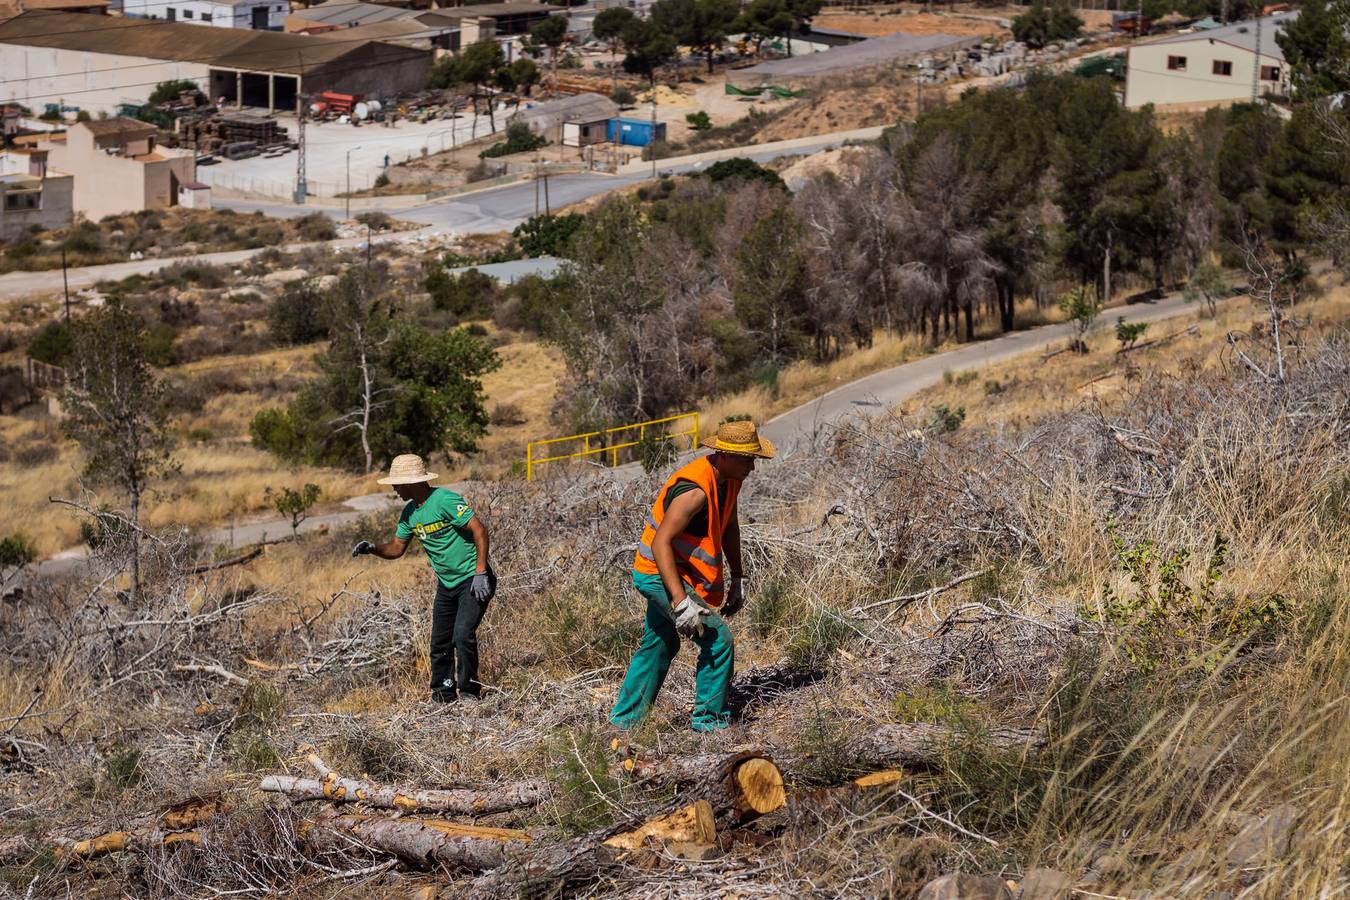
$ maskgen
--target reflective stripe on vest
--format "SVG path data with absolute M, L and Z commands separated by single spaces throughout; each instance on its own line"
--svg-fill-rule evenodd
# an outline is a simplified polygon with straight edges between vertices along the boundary
M 698 595 L 711 606 L 720 606 L 724 593 L 722 535 L 735 512 L 735 501 L 741 483 L 727 480 L 723 490 L 725 496 L 718 497 L 716 487 L 716 472 L 706 455 L 691 462 L 674 473 L 660 492 L 644 524 L 644 530 L 635 555 L 633 568 L 643 574 L 659 574 L 652 545 L 665 513 L 665 499 L 670 489 L 679 481 L 689 481 L 702 489 L 706 497 L 710 534 L 702 536 L 685 533 L 672 538 L 671 544 L 680 576 L 691 584 Z

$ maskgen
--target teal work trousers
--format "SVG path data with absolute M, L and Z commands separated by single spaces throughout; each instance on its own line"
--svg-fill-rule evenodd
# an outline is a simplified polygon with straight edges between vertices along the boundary
M 682 641 L 676 630 L 670 597 L 659 575 L 648 575 L 634 571 L 633 584 L 648 602 L 642 640 L 629 666 L 609 720 L 619 728 L 627 729 L 639 725 L 649 713 L 663 684 L 673 659 L 680 649 Z M 702 618 L 703 635 L 693 640 L 699 651 L 696 670 L 696 698 L 690 726 L 696 731 L 707 732 L 727 727 L 729 716 L 727 705 L 728 692 L 734 668 L 734 638 L 725 620 L 715 612 Z

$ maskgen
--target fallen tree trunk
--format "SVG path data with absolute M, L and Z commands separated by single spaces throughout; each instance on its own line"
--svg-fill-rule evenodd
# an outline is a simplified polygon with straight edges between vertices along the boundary
M 413 790 L 343 777 L 331 769 L 316 755 L 310 754 L 308 761 L 320 775 L 321 781 L 290 776 L 266 776 L 259 785 L 262 791 L 284 793 L 298 801 L 325 800 L 336 803 L 363 802 L 377 808 L 393 809 L 403 812 L 425 811 L 464 816 L 476 816 L 538 805 L 552 794 L 548 782 L 537 780 L 513 783 L 484 789 Z
M 695 803 L 649 821 L 636 829 L 611 836 L 603 841 L 604 846 L 622 850 L 637 850 L 650 843 L 658 845 L 677 843 L 711 844 L 716 840 L 716 828 L 714 812 L 707 800 L 700 800 Z
M 370 848 L 396 856 L 401 860 L 419 868 L 479 872 L 501 866 L 511 852 L 522 849 L 531 842 L 531 837 L 524 831 L 489 828 L 424 818 L 398 818 L 343 814 L 335 814 L 330 812 L 306 823 L 303 831 L 305 839 L 318 850 L 348 850 L 351 838 Z

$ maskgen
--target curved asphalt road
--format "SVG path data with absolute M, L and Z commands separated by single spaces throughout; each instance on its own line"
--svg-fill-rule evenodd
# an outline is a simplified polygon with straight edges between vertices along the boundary
M 766 423 L 761 430 L 786 453 L 809 444 L 849 418 L 889 412 L 905 400 L 938 381 L 946 371 L 975 369 L 1042 349 L 1071 337 L 1072 324 L 1062 323 L 1015 332 L 911 361 L 853 381 L 780 415 Z M 300 532 L 308 532 L 349 522 L 371 513 L 392 512 L 400 505 L 394 493 L 357 496 L 345 502 L 342 509 L 312 517 L 301 524 Z M 286 537 L 290 525 L 281 518 L 213 529 L 204 536 L 207 543 L 240 546 Z M 1108 316 L 1122 316 L 1129 322 L 1154 322 L 1196 311 L 1178 292 L 1159 301 L 1138 303 L 1106 310 Z M 84 552 L 76 547 L 36 566 L 41 575 L 58 575 L 78 568 Z M 634 465 L 600 470 L 618 477 L 635 477 L 641 470 Z M 446 485 L 460 491 L 471 490 L 471 484 Z

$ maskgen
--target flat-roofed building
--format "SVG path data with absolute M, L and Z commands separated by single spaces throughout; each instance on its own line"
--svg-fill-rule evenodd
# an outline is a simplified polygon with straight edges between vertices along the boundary
M 1290 84 L 1288 66 L 1275 37 L 1285 22 L 1291 21 L 1298 13 L 1287 13 L 1188 33 L 1168 35 L 1135 43 L 1128 48 L 1125 105 L 1134 108 L 1150 104 L 1160 107 L 1200 109 L 1256 99 L 1265 95 L 1288 96 Z
M 159 20 L 105 17 L 92 29 L 87 16 L 67 13 L 28 12 L 0 23 L 0 102 L 15 102 L 36 110 L 54 102 L 96 112 L 116 113 L 120 104 L 144 102 L 156 83 L 175 80 L 192 80 L 216 102 L 275 110 L 296 110 L 299 94 L 327 91 L 381 97 L 424 90 L 432 61 L 430 50 L 362 39 L 353 41 L 247 29 L 210 29 Z
M 224 28 L 281 31 L 289 8 L 289 0 L 123 0 L 123 14 L 129 17 L 146 18 Z
M 157 128 L 144 122 L 120 117 L 75 124 L 67 130 L 64 141 L 54 141 L 42 146 L 48 153 L 48 168 L 74 176 L 74 210 L 92 221 L 111 215 L 179 205 L 180 186 L 196 182 L 195 152 L 159 147 L 156 143 Z

